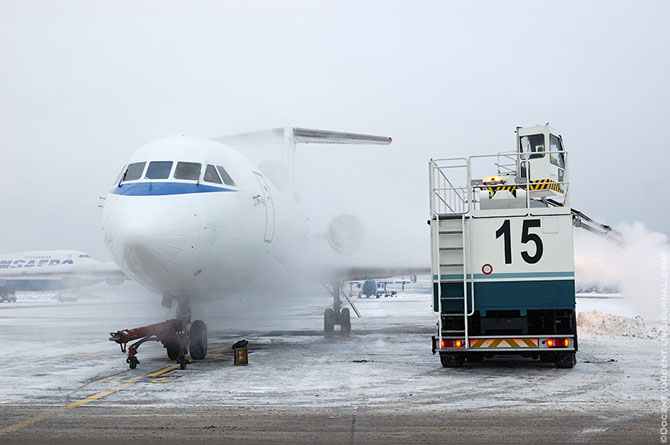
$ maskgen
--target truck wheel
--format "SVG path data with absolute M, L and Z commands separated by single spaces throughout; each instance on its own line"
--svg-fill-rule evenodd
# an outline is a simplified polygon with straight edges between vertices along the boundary
M 540 353 L 539 356 L 540 361 L 545 362 L 556 362 L 556 358 L 555 353 Z
M 460 353 L 454 353 L 440 352 L 440 360 L 443 367 L 452 368 L 456 367 L 460 367 L 464 364 L 465 359 L 464 355 Z
M 576 356 L 575 352 L 557 352 L 556 357 L 555 364 L 557 368 L 573 368 L 576 363 Z
M 331 308 L 327 308 L 324 312 L 324 331 L 327 333 L 331 333 L 334 331 L 335 321 L 335 314 L 333 309 Z
M 472 353 L 467 356 L 467 361 L 472 363 L 476 362 L 480 362 L 484 360 L 484 356 L 478 353 Z

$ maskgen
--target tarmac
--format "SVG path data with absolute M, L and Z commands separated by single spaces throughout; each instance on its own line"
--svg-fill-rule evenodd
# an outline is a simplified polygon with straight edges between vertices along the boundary
M 163 320 L 167 315 L 155 296 L 127 296 L 119 293 L 67 304 L 29 295 L 17 303 L 0 305 L 0 351 L 7 360 L 0 371 L 0 443 L 160 442 L 209 441 L 228 443 L 648 443 L 660 441 L 661 416 L 660 361 L 661 343 L 659 339 L 581 335 L 577 366 L 571 370 L 557 369 L 546 363 L 520 358 L 496 358 L 459 369 L 445 369 L 429 349 L 435 322 L 428 294 L 410 293 L 387 299 L 355 300 L 364 318 L 352 320 L 352 335 L 323 336 L 322 312 L 330 300 L 324 292 L 294 308 L 285 304 L 283 313 L 264 323 L 257 322 L 242 302 L 238 308 L 208 308 L 202 312 L 210 330 L 208 356 L 180 371 L 157 342 L 141 346 L 139 368 L 130 371 L 118 346 L 106 340 L 108 332 Z M 234 366 L 231 344 L 240 339 L 249 340 L 249 366 Z M 600 304 L 611 312 L 627 309 L 608 302 Z

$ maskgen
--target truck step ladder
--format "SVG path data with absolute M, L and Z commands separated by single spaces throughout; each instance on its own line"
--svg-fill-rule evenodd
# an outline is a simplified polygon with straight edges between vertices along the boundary
M 436 279 L 440 316 L 440 333 L 449 336 L 464 336 L 467 340 L 468 294 L 468 275 L 465 222 L 466 216 L 462 215 L 451 215 L 447 218 L 442 215 L 435 215 L 433 222 L 437 227 L 435 241 L 435 250 L 439 256 L 439 266 Z M 464 329 L 442 329 L 442 317 L 464 317 Z M 443 283 L 455 283 L 463 286 L 463 296 L 450 294 L 443 295 Z M 462 312 L 453 311 L 452 305 L 448 305 L 452 312 L 442 313 L 442 304 L 456 301 L 462 302 Z

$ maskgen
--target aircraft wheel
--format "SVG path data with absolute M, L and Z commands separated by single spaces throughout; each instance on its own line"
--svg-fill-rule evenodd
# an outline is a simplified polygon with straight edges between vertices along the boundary
M 200 360 L 205 358 L 207 350 L 207 331 L 205 323 L 201 320 L 195 320 L 191 326 L 189 336 L 189 349 L 192 360 Z
M 130 357 L 128 362 L 129 364 L 129 368 L 132 369 L 136 369 L 137 365 L 139 362 L 139 361 L 136 357 L 132 356 L 134 357 Z
M 342 308 L 341 311 L 340 316 L 340 320 L 341 332 L 347 334 L 351 332 L 350 310 L 347 308 Z
M 166 349 L 167 351 L 167 355 L 169 359 L 174 361 L 175 360 L 179 357 L 179 343 L 178 343 L 174 341 L 170 341 L 165 344 Z
M 324 331 L 327 333 L 332 333 L 334 330 L 335 323 L 336 319 L 334 311 L 332 308 L 327 308 L 324 312 Z

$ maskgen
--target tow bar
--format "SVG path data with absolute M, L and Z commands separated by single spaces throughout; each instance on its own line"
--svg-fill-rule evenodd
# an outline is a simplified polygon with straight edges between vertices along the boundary
M 148 341 L 160 341 L 168 351 L 168 355 L 171 359 L 175 359 L 180 366 L 180 369 L 185 369 L 187 361 L 186 356 L 188 349 L 188 336 L 186 332 L 187 323 L 176 319 L 168 320 L 167 321 L 133 329 L 129 329 L 110 333 L 110 340 L 119 344 L 123 353 L 127 353 L 126 363 L 129 364 L 130 369 L 135 369 L 140 362 L 137 357 L 137 351 L 140 345 Z M 131 345 L 127 343 L 140 339 Z

